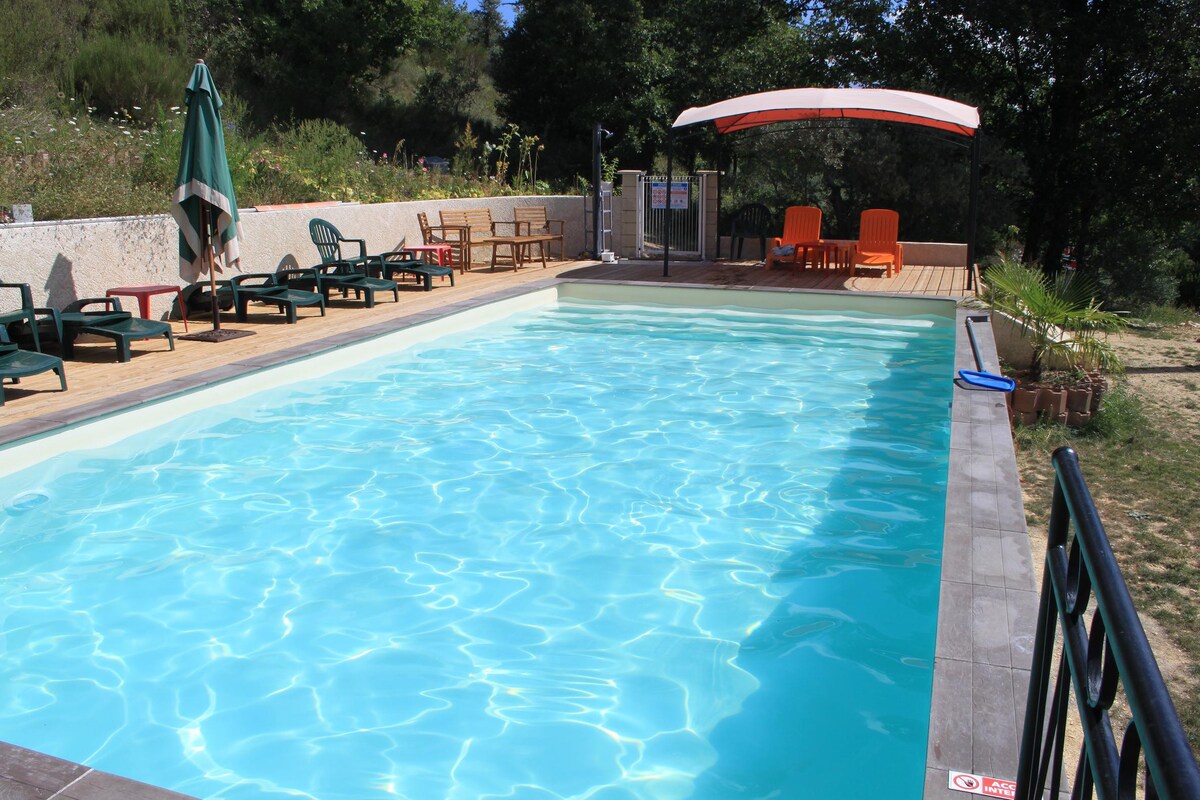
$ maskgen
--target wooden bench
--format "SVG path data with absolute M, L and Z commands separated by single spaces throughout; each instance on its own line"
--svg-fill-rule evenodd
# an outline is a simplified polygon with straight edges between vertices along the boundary
M 470 269 L 473 262 L 473 248 L 493 245 L 493 241 L 497 235 L 496 225 L 516 225 L 511 222 L 493 222 L 490 209 L 474 209 L 440 210 L 441 229 L 447 243 L 461 243 L 463 254 L 461 264 L 464 269 Z
M 516 235 L 535 235 L 543 237 L 542 242 L 557 242 L 559 246 L 559 253 L 558 260 L 563 260 L 565 255 L 565 238 L 564 233 L 565 221 L 557 219 L 547 219 L 547 210 L 545 206 L 516 206 L 514 210 L 515 231 Z M 558 230 L 552 230 L 550 226 L 556 226 Z

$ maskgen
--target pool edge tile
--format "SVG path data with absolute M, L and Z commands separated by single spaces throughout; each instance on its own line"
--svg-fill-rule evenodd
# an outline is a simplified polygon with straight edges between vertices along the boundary
M 924 793 L 926 800 L 945 800 L 964 796 L 948 788 L 949 770 L 984 774 L 1007 779 L 1015 778 L 1020 730 L 1023 720 L 1031 643 L 1030 634 L 1037 608 L 1036 581 L 1040 576 L 1034 575 L 1007 406 L 1002 394 L 970 391 L 955 385 L 943 552 L 943 566 Z M 966 336 L 966 317 L 980 318 L 980 311 L 958 307 L 955 368 L 994 371 L 998 363 L 990 323 L 977 321 L 975 327 L 983 364 L 977 366 Z M 946 737 L 965 726 L 967 742 L 950 742 Z

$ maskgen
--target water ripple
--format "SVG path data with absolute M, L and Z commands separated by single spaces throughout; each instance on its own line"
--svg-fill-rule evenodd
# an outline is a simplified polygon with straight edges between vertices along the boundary
M 354 369 L 329 384 L 276 389 L 188 424 L 188 436 L 149 432 L 103 453 L 70 454 L 12 479 L 0 500 L 0 681 L 0 720 L 10 741 L 191 794 L 219 798 L 645 800 L 820 796 L 845 753 L 872 752 L 877 774 L 921 786 L 936 606 L 949 422 L 951 329 L 932 318 L 719 309 L 704 315 L 673 308 L 563 303 Z

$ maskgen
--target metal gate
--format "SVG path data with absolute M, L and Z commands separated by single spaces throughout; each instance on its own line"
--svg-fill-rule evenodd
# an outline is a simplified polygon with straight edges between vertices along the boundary
M 638 215 L 637 252 L 639 257 L 661 256 L 665 242 L 666 226 L 670 223 L 670 245 L 672 257 L 702 257 L 702 244 L 704 240 L 701 187 L 700 177 L 696 176 L 673 176 L 672 185 L 668 187 L 666 176 L 640 175 L 639 179 L 640 189 L 638 196 L 641 208 Z

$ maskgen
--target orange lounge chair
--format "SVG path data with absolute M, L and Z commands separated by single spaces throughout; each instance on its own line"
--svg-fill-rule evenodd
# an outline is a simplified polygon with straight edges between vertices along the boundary
M 822 266 L 828 267 L 826 256 L 828 249 L 820 237 L 822 214 L 821 208 L 809 206 L 793 206 L 786 209 L 782 236 L 774 238 L 766 257 L 766 269 L 769 270 L 776 265 L 798 266 L 802 269 L 806 268 L 810 252 L 814 258 L 820 253 Z M 790 248 L 790 253 L 776 255 L 778 248 Z
M 884 209 L 868 209 L 863 211 L 860 217 L 860 231 L 859 240 L 852 246 L 850 254 L 850 276 L 854 275 L 856 265 L 886 268 L 886 277 L 890 278 L 901 271 L 903 265 L 902 246 L 898 242 L 898 226 L 899 216 L 896 211 Z

